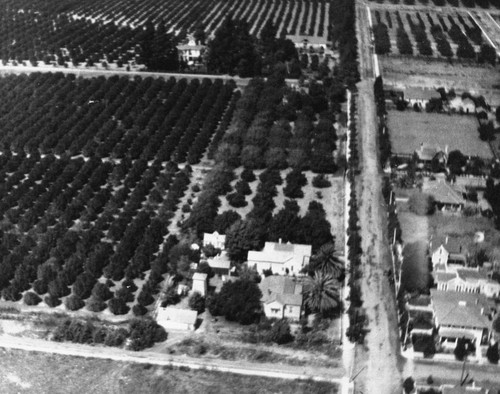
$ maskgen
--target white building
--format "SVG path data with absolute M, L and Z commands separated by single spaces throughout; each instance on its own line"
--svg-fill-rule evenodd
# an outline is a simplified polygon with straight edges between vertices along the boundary
M 500 294 L 500 285 L 499 283 L 488 278 L 486 273 L 473 268 L 463 268 L 448 272 L 437 272 L 435 275 L 438 290 L 472 293 L 478 293 L 490 298 L 497 298 Z
M 271 270 L 273 274 L 286 275 L 300 275 L 300 272 L 309 261 L 311 256 L 312 249 L 311 245 L 285 243 L 266 242 L 263 251 L 248 251 L 247 263 L 249 267 L 255 267 L 260 274 L 263 274 L 264 270 Z
M 193 310 L 184 309 L 180 309 L 169 306 L 165 308 L 158 308 L 157 318 L 156 319 L 158 324 L 165 328 L 167 330 L 194 330 L 197 318 L 197 312 Z
M 186 62 L 189 66 L 198 64 L 202 62 L 202 57 L 204 54 L 207 46 L 203 45 L 197 44 L 193 36 L 189 35 L 188 38 L 188 42 L 185 44 L 178 45 L 177 48 L 179 55 L 180 60 Z
M 225 244 L 226 236 L 215 231 L 216 232 L 210 233 L 204 233 L 203 240 L 203 246 L 205 247 L 209 245 L 211 245 L 216 248 L 219 249 L 223 250 L 225 248 Z
M 259 285 L 262 295 L 261 299 L 265 315 L 269 318 L 287 318 L 291 320 L 299 320 L 301 315 L 303 298 L 302 293 L 302 285 L 298 284 L 295 279 L 288 277 L 272 275 L 262 279 Z
M 207 274 L 203 273 L 197 273 L 194 273 L 192 280 L 193 280 L 192 291 L 200 293 L 203 297 L 205 297 L 207 293 Z

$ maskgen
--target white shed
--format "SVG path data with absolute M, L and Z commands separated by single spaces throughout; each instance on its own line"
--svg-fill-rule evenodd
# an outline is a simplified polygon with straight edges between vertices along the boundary
M 167 330 L 171 329 L 176 330 L 194 330 L 197 318 L 197 312 L 192 310 L 184 309 L 180 309 L 168 306 L 170 307 L 163 308 L 159 307 L 157 317 L 157 323 L 162 326 Z

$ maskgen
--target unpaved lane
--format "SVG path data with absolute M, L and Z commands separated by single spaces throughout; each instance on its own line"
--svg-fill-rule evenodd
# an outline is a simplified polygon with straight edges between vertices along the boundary
M 387 211 L 381 193 L 381 172 L 378 165 L 377 144 L 377 127 L 374 103 L 372 80 L 364 80 L 359 85 L 358 107 L 359 119 L 359 127 L 362 168 L 360 180 L 360 221 L 363 255 L 363 267 L 362 292 L 364 304 L 369 321 L 369 332 L 366 338 L 367 356 L 362 351 L 359 357 L 366 358 L 366 373 L 360 375 L 361 379 L 360 392 L 375 394 L 401 393 L 401 374 L 398 368 L 398 355 L 399 343 L 396 312 L 394 297 L 387 277 L 384 273 L 391 268 L 391 263 L 387 241 L 385 216 Z

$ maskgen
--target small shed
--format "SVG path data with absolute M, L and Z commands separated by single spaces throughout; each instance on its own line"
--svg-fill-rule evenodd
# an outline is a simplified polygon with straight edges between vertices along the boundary
M 169 306 L 165 308 L 159 308 L 157 315 L 157 323 L 163 327 L 167 330 L 194 330 L 197 318 L 197 312 L 192 310 L 184 309 L 180 309 Z
M 198 272 L 193 275 L 193 282 L 192 291 L 200 293 L 202 296 L 206 296 L 207 292 L 207 274 L 203 273 L 198 273 Z

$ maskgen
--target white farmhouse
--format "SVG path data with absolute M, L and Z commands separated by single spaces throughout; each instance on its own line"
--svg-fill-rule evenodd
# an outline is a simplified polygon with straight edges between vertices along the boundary
M 157 317 L 156 319 L 158 324 L 165 328 L 167 330 L 194 330 L 197 318 L 197 312 L 193 310 L 175 308 L 170 306 L 165 308 L 158 308 Z
M 248 251 L 247 263 L 249 267 L 255 267 L 258 273 L 263 274 L 264 270 L 271 270 L 273 274 L 286 275 L 300 275 L 300 272 L 309 261 L 311 256 L 312 249 L 311 245 L 285 243 L 266 242 L 263 251 Z
M 209 245 L 211 245 L 215 248 L 223 250 L 225 247 L 226 236 L 222 234 L 220 234 L 216 231 L 212 232 L 214 233 L 204 233 L 203 240 L 203 246 L 205 247 Z

